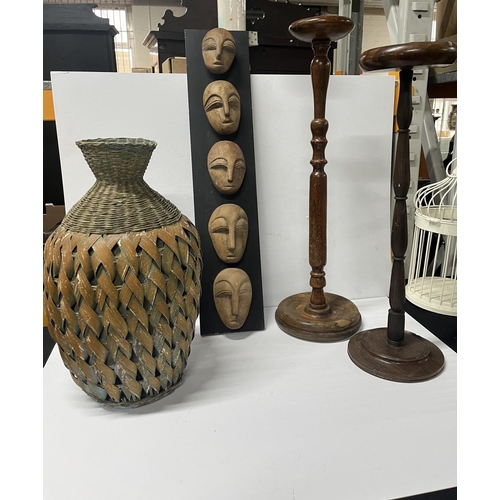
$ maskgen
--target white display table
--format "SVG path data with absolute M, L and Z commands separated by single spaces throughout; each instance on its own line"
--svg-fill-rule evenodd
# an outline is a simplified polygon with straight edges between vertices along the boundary
M 55 348 L 44 369 L 44 498 L 52 500 L 89 500 L 163 498 L 186 500 L 387 500 L 457 486 L 457 355 L 410 316 L 406 315 L 406 329 L 433 341 L 444 353 L 446 365 L 443 372 L 432 380 L 409 384 L 396 383 L 374 377 L 357 368 L 347 355 L 347 341 L 329 344 L 311 343 L 288 336 L 277 327 L 274 318 L 275 308 L 266 308 L 266 331 L 195 338 L 182 385 L 172 394 L 157 402 L 141 408 L 127 410 L 109 409 L 93 401 L 72 381 Z M 387 298 L 354 300 L 363 317 L 362 330 L 385 326 L 389 307 Z

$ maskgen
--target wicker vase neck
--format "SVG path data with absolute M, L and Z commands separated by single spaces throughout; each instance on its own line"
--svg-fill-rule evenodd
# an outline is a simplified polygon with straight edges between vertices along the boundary
M 143 177 L 152 154 L 157 145 L 155 141 L 140 139 L 119 138 L 115 139 L 98 139 L 84 140 L 76 142 L 96 178 L 96 182 L 89 190 L 69 211 L 61 224 L 65 228 L 72 231 L 84 233 L 115 234 L 153 229 L 176 223 L 182 214 L 173 204 L 153 189 L 144 181 Z
M 85 140 L 76 142 L 89 166 L 95 176 L 97 181 L 117 183 L 140 181 L 143 177 L 153 152 L 157 144 L 153 141 L 141 139 L 97 139 L 95 140 Z

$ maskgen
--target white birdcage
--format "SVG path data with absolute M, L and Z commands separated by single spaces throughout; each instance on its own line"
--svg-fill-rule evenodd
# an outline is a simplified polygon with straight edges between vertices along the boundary
M 415 194 L 415 220 L 414 235 L 409 266 L 408 279 L 405 291 L 407 300 L 420 307 L 436 313 L 452 316 L 457 316 L 457 170 L 455 157 L 448 166 L 445 179 L 419 189 Z

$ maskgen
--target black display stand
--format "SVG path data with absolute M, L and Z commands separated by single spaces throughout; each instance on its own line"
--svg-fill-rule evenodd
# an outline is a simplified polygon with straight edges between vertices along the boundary
M 230 68 L 226 73 L 218 75 L 212 74 L 205 66 L 202 55 L 202 39 L 208 30 L 186 30 L 185 37 L 186 44 L 188 92 L 195 215 L 195 224 L 200 234 L 203 257 L 202 290 L 200 310 L 200 329 L 202 335 L 261 330 L 265 329 L 264 318 L 256 182 L 253 127 L 247 32 L 232 31 L 236 44 L 236 56 Z M 252 302 L 248 316 L 243 326 L 237 330 L 230 330 L 223 324 L 216 310 L 212 290 L 214 280 L 220 271 L 228 267 L 237 267 L 247 272 L 252 284 Z M 214 250 L 208 230 L 208 223 L 211 215 L 216 208 L 224 203 L 233 203 L 239 205 L 247 213 L 249 225 L 246 249 L 241 260 L 233 265 L 222 262 Z M 220 140 L 234 141 L 241 148 L 246 162 L 246 174 L 241 188 L 234 195 L 224 195 L 215 190 L 207 168 L 207 155 L 213 145 Z M 238 130 L 232 135 L 219 135 L 212 128 L 205 114 L 202 97 L 206 86 L 216 80 L 227 80 L 238 90 L 241 102 L 241 118 Z

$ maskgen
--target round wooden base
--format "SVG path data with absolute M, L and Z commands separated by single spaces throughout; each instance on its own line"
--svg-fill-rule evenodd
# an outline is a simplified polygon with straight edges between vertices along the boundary
M 352 361 L 361 369 L 375 376 L 396 382 L 413 382 L 427 380 L 439 374 L 444 367 L 444 356 L 440 349 L 433 343 L 415 334 L 405 331 L 403 345 L 399 347 L 389 346 L 387 339 L 387 328 L 376 329 L 359 332 L 350 339 L 348 345 L 348 354 Z
M 326 303 L 329 307 L 328 312 L 312 314 L 307 312 L 310 299 L 310 293 L 305 292 L 288 297 L 280 303 L 275 314 L 276 321 L 280 329 L 292 336 L 305 340 L 320 342 L 332 342 L 346 339 L 356 333 L 361 324 L 361 316 L 356 306 L 349 300 L 341 296 L 325 292 Z

